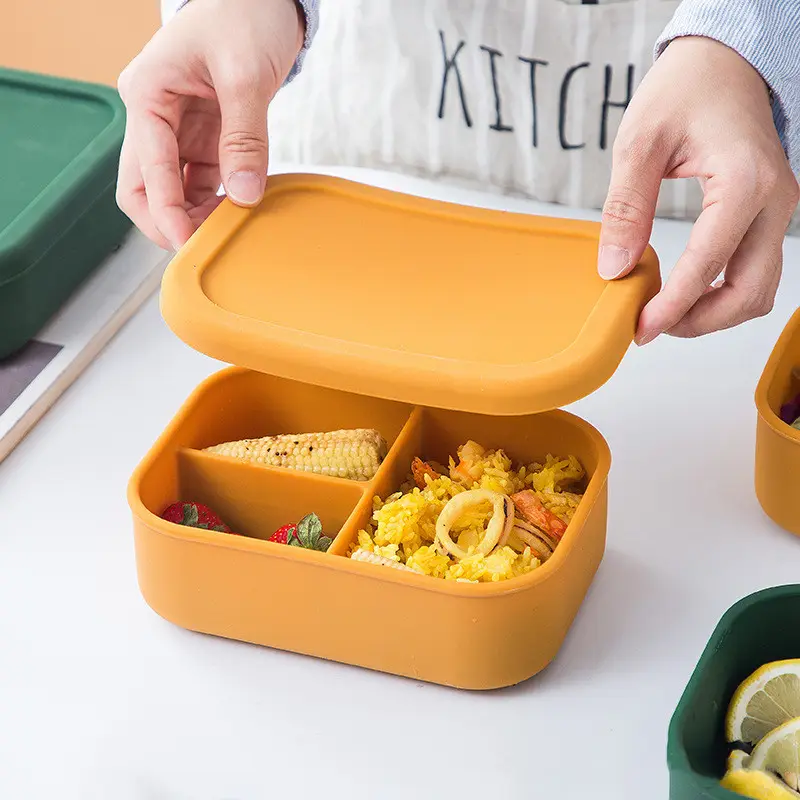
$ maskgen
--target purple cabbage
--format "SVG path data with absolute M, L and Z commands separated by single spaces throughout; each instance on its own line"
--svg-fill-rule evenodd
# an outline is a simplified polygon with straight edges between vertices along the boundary
M 782 421 L 791 426 L 800 416 L 800 393 L 790 401 L 781 406 L 780 417 Z

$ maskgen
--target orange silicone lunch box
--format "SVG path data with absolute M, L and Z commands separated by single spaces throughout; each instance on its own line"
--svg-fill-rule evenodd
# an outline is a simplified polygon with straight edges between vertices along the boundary
M 420 199 L 324 176 L 273 176 L 265 199 L 257 209 L 245 210 L 224 202 L 169 265 L 162 287 L 162 314 L 179 337 L 206 354 L 236 364 L 210 377 L 195 391 L 137 469 L 129 485 L 140 587 L 146 600 L 161 616 L 185 628 L 461 688 L 488 689 L 519 683 L 553 661 L 604 555 L 610 452 L 602 436 L 584 420 L 554 408 L 587 395 L 611 376 L 631 342 L 640 309 L 659 288 L 658 261 L 650 248 L 630 277 L 608 284 L 596 276 L 597 225 L 498 212 Z M 540 460 L 548 453 L 577 455 L 589 475 L 585 496 L 554 555 L 536 570 L 512 580 L 479 584 L 459 583 L 349 560 L 347 550 L 371 517 L 373 497 L 390 495 L 406 479 L 413 456 L 443 461 L 468 439 L 504 449 L 517 462 Z M 240 462 L 202 451 L 219 442 L 275 434 L 334 430 L 375 427 L 388 440 L 389 452 L 372 481 L 359 482 Z M 314 510 L 335 540 L 326 553 L 265 541 L 277 527 Z M 180 499 L 209 504 L 241 536 L 174 525 L 158 517 L 165 507 Z
M 756 437 L 755 484 L 757 497 L 764 511 L 775 523 L 796 535 L 800 534 L 800 432 L 780 420 L 780 406 L 800 391 L 800 377 L 796 374 L 800 363 L 800 308 L 793 315 L 782 333 L 768 361 L 756 390 L 755 399 L 758 417 Z

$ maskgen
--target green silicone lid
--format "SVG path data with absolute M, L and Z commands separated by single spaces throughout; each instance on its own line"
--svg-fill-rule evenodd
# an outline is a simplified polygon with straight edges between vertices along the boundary
M 0 70 L 0 244 L 0 282 L 10 280 L 35 257 L 34 251 L 42 252 L 94 203 L 98 194 L 115 180 L 115 170 L 110 169 L 118 152 L 124 127 L 124 109 L 116 93 L 109 88 L 9 70 Z M 24 249 L 28 258 L 22 261 L 9 255 Z

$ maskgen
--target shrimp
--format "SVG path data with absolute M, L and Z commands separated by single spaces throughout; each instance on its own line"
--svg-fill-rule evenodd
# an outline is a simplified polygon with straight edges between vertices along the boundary
M 413 478 L 418 488 L 425 489 L 428 484 L 426 480 L 426 475 L 432 481 L 442 477 L 431 465 L 417 457 L 412 460 L 411 468 Z
M 480 462 L 486 454 L 485 448 L 471 440 L 458 449 L 459 463 L 450 469 L 450 478 L 456 481 L 472 483 L 480 480 L 482 473 Z
M 557 542 L 561 540 L 567 528 L 566 523 L 544 506 L 541 501 L 533 490 L 527 489 L 512 495 L 511 498 L 521 517 L 544 532 L 553 536 Z

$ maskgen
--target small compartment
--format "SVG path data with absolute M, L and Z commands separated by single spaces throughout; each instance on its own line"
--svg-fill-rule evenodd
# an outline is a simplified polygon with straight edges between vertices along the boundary
M 324 533 L 333 539 L 337 536 L 363 496 L 363 489 L 356 482 L 332 480 L 324 477 L 280 469 L 268 469 L 191 450 L 183 450 L 178 453 L 179 499 L 202 503 L 215 511 L 234 532 L 253 538 L 267 539 L 281 526 L 297 522 L 310 513 L 315 513 L 321 520 Z
M 756 442 L 755 473 L 755 485 L 757 497 L 764 511 L 775 523 L 794 534 L 800 534 L 800 432 L 780 419 L 781 406 L 800 390 L 800 382 L 794 374 L 796 368 L 800 366 L 800 309 L 791 318 L 778 341 L 769 359 L 756 391 L 755 400 L 758 416 Z
M 670 774 L 670 800 L 742 800 L 740 795 L 724 789 L 718 784 L 725 771 L 728 750 L 724 735 L 724 719 L 730 701 L 738 685 L 761 666 L 772 661 L 800 657 L 800 584 L 761 591 L 745 598 L 731 608 L 722 618 L 710 639 L 686 688 L 670 724 L 668 744 L 668 763 Z

